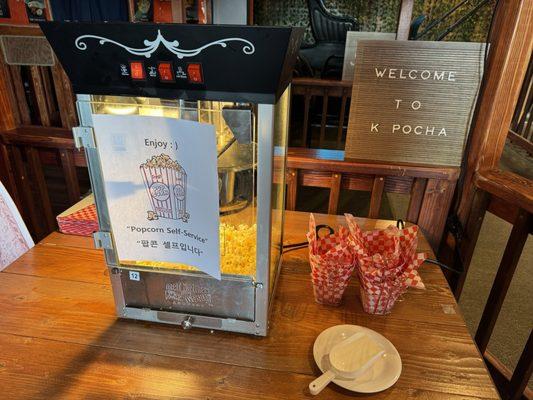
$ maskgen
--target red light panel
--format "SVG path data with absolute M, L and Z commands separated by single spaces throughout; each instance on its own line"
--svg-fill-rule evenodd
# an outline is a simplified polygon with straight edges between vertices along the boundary
M 187 65 L 187 73 L 189 81 L 189 82 L 194 83 L 203 83 L 203 76 L 202 71 L 201 64 L 197 63 L 191 63 Z
M 160 81 L 165 82 L 174 82 L 174 77 L 172 65 L 170 62 L 160 62 L 158 66 L 159 77 Z
M 145 80 L 146 78 L 143 62 L 130 62 L 130 64 L 131 78 L 135 80 Z

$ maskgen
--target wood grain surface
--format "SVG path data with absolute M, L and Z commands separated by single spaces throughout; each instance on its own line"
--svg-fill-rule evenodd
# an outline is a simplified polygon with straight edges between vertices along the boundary
M 484 364 L 467 330 L 460 312 L 440 270 L 432 265 L 423 265 L 421 274 L 427 287 L 425 291 L 410 289 L 396 305 L 391 315 L 382 317 L 366 315 L 362 310 L 355 278 L 349 285 L 342 306 L 333 308 L 315 304 L 312 294 L 306 249 L 286 252 L 271 318 L 269 336 L 265 338 L 196 329 L 184 331 L 175 326 L 117 319 L 107 272 L 101 251 L 93 248 L 92 239 L 53 233 L 0 274 L 0 386 L 6 399 L 133 399 L 196 399 L 287 399 L 312 398 L 307 389 L 309 383 L 319 372 L 312 358 L 312 345 L 317 335 L 326 328 L 338 324 L 354 324 L 366 326 L 384 335 L 397 347 L 403 362 L 402 375 L 394 387 L 369 397 L 377 399 L 449 399 L 498 398 Z M 286 244 L 305 241 L 308 213 L 286 212 Z M 316 399 L 364 397 L 330 385 Z M 364 229 L 385 228 L 391 221 L 358 219 Z M 317 215 L 317 222 L 337 227 L 343 217 Z M 418 250 L 431 252 L 427 241 L 422 239 Z
M 472 123 L 471 137 L 466 162 L 464 182 L 458 210 L 458 215 L 461 223 L 465 225 L 472 207 L 475 189 L 474 181 L 478 171 L 497 167 L 504 147 L 525 74 L 530 63 L 533 46 L 533 3 L 529 0 L 517 0 L 496 2 L 493 20 L 493 28 L 488 39 L 490 46 L 486 66 L 486 78 L 478 102 L 477 111 Z
M 509 171 L 505 171 L 497 169 L 479 171 L 476 175 L 475 182 L 477 187 L 503 200 L 509 205 L 524 209 L 531 214 L 533 214 L 533 182 L 527 178 L 521 176 Z

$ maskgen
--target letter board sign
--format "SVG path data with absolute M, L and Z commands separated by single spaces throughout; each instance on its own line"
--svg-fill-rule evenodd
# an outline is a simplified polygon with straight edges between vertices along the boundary
M 355 73 L 345 153 L 345 158 L 434 165 L 459 166 L 482 75 L 485 44 L 478 43 L 403 41 L 364 41 L 358 43 L 355 65 Z

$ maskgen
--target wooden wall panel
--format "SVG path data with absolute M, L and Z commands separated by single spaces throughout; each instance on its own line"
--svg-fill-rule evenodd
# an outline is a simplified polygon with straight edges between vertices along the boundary
M 77 114 L 75 106 L 75 99 L 70 82 L 65 72 L 58 61 L 55 66 L 51 68 L 53 83 L 56 95 L 62 128 L 71 128 L 78 125 Z
M 13 109 L 15 108 L 16 103 L 14 103 L 13 90 L 10 84 L 10 76 L 8 66 L 0 58 L 0 129 L 6 130 L 14 128 L 18 122 L 18 113 L 14 113 Z
M 13 109 L 17 108 L 18 110 L 21 125 L 31 125 L 31 117 L 29 108 L 22 80 L 21 67 L 19 66 L 9 66 L 10 78 L 14 92 L 14 98 L 15 104 L 13 107 Z

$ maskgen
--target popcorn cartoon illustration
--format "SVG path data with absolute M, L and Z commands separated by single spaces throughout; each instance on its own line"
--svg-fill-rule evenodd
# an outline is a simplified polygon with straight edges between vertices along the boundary
M 187 222 L 190 216 L 186 209 L 186 198 L 187 176 L 186 172 L 178 162 L 172 159 L 166 154 L 162 154 L 153 157 L 140 165 L 140 170 L 145 184 L 152 209 L 152 212 L 148 211 L 148 219 L 165 218 L 179 220 Z

